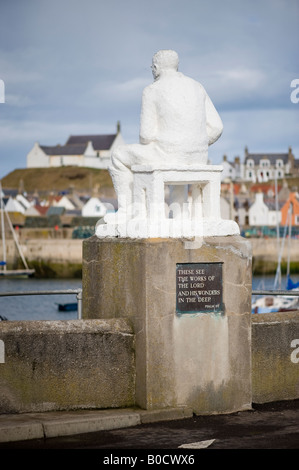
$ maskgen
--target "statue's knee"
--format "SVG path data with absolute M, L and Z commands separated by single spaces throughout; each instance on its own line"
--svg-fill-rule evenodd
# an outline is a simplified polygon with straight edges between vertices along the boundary
M 127 154 L 121 151 L 121 149 L 116 149 L 113 153 L 111 157 L 112 166 L 116 169 L 119 170 L 123 171 L 131 166 L 128 164 L 128 161 Z
M 120 155 L 118 151 L 116 150 L 115 150 L 112 155 L 111 158 L 112 165 L 117 168 L 119 167 L 120 159 Z

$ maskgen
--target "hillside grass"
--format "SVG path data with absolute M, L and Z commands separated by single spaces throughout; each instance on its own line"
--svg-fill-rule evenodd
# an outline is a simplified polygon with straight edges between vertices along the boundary
M 97 186 L 100 190 L 113 188 L 112 181 L 110 176 L 108 170 L 101 170 L 89 168 L 66 166 L 68 167 L 46 168 L 38 168 L 16 169 L 7 175 L 2 179 L 2 185 L 3 189 L 21 189 L 29 193 L 36 191 L 60 191 L 67 190 L 72 188 L 78 191 L 91 191 Z
M 11 189 L 25 191 L 32 194 L 34 191 L 43 192 L 57 192 L 72 189 L 82 192 L 86 191 L 90 193 L 97 187 L 100 193 L 104 193 L 108 196 L 113 196 L 113 185 L 108 170 L 101 170 L 90 168 L 70 166 L 64 167 L 16 169 L 1 179 L 3 189 Z M 286 179 L 289 189 L 294 191 L 299 189 L 299 176 L 290 177 L 289 175 Z M 262 182 L 260 186 L 264 186 L 274 185 L 274 181 L 270 180 L 267 184 Z M 249 182 L 243 182 L 249 191 L 253 184 Z M 278 185 L 282 186 L 282 180 L 278 180 Z

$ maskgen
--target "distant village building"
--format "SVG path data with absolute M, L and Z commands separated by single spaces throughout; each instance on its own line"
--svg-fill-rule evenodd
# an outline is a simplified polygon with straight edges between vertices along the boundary
M 26 210 L 26 207 L 19 201 L 15 198 L 9 197 L 5 205 L 5 210 L 8 212 L 16 212 L 24 214 Z
M 100 169 L 107 169 L 110 163 L 111 155 L 112 151 L 118 146 L 124 144 L 120 128 L 120 124 L 118 122 L 116 134 L 105 135 L 74 135 L 70 137 L 64 145 L 48 146 L 40 145 L 37 141 L 27 156 L 27 168 L 43 168 L 67 166 L 76 166 Z
M 56 197 L 52 199 L 51 204 L 54 207 L 61 207 L 65 209 L 67 211 L 72 211 L 76 209 L 76 207 L 68 197 L 64 195 L 65 196 Z
M 107 210 L 105 205 L 101 202 L 99 198 L 95 197 L 91 197 L 85 205 L 83 206 L 82 211 L 82 216 L 85 217 L 102 217 L 106 214 Z
M 255 182 L 267 181 L 271 179 L 281 179 L 288 175 L 293 174 L 297 167 L 297 163 L 290 147 L 287 153 L 249 153 L 247 146 L 245 149 L 244 170 L 244 180 Z
M 243 165 L 241 164 L 240 157 L 235 157 L 234 162 L 229 162 L 226 155 L 224 155 L 223 158 L 222 164 L 223 170 L 221 176 L 221 180 L 224 181 L 228 180 L 228 179 L 232 181 L 237 181 L 241 179 L 243 175 L 242 174 L 242 169 Z
M 252 226 L 270 226 L 268 227 L 275 226 L 281 222 L 281 214 L 280 210 L 276 211 L 275 208 L 274 202 L 270 202 L 266 203 L 264 200 L 264 194 L 261 192 L 257 192 L 254 203 L 250 206 L 249 211 L 249 225 Z

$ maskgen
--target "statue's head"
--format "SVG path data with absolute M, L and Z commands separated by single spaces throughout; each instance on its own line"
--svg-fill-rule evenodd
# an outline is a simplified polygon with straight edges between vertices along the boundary
M 173 70 L 177 71 L 178 69 L 179 60 L 178 55 L 175 51 L 171 50 L 160 50 L 153 56 L 152 63 L 152 72 L 155 79 L 159 77 L 161 73 L 161 71 L 168 70 Z

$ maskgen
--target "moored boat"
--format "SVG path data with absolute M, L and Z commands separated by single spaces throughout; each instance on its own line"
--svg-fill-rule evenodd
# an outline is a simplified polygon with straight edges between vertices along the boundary
M 58 304 L 58 311 L 65 311 L 63 312 L 72 311 L 76 311 L 78 309 L 78 305 L 77 302 L 75 303 L 70 303 L 62 304 Z

